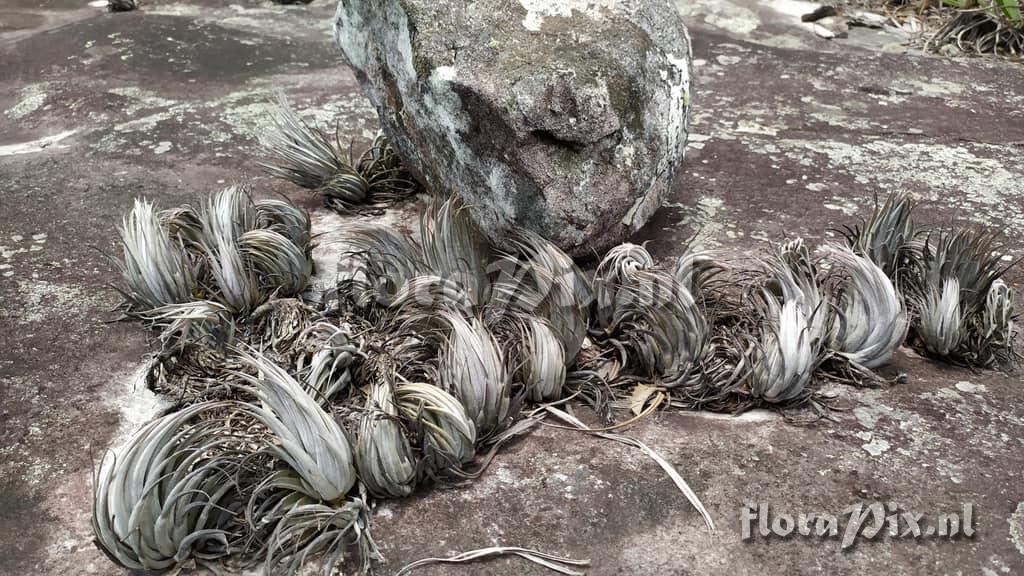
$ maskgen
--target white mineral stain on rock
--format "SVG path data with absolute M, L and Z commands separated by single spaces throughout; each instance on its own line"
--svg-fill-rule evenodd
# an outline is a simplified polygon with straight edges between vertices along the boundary
M 687 147 L 693 149 L 699 150 L 704 148 L 706 142 L 712 138 L 707 135 L 702 134 L 690 133 L 688 137 Z
M 755 409 L 736 415 L 702 411 L 690 412 L 685 413 L 689 416 L 705 419 L 716 420 L 728 420 L 729 422 L 748 423 L 760 423 L 776 421 L 782 421 L 783 417 L 778 412 L 765 409 Z
M 943 97 L 954 96 L 962 94 L 964 90 L 964 86 L 945 80 L 934 80 L 902 79 L 897 86 L 908 86 L 911 92 L 924 96 L 933 97 Z
M 203 12 L 200 7 L 190 4 L 171 4 L 167 5 L 162 5 L 146 7 L 146 13 L 150 15 L 178 16 L 179 17 L 193 17 L 200 16 Z
M 751 9 L 732 1 L 722 0 L 712 3 L 694 2 L 690 0 L 676 0 L 675 5 L 680 14 L 688 19 L 702 18 L 704 22 L 711 26 L 723 29 L 738 35 L 747 35 L 756 30 L 761 23 L 760 17 Z
M 1024 556 L 1024 502 L 1019 502 L 1015 510 L 1008 519 L 1009 527 L 1009 538 L 1019 552 Z
M 457 77 L 457 69 L 451 66 L 442 66 L 434 69 L 428 80 L 431 86 L 432 91 L 436 96 L 437 100 L 444 100 L 443 106 L 436 104 L 434 97 L 428 100 L 427 105 L 432 106 L 436 114 L 436 120 L 443 129 L 443 133 L 447 134 L 450 143 L 458 156 L 463 147 L 463 143 L 458 136 L 458 131 L 466 129 L 467 121 L 462 115 L 451 111 L 462 109 L 456 105 L 461 101 L 459 96 L 452 90 L 451 84 Z
M 138 86 L 125 86 L 108 89 L 108 93 L 128 98 L 129 102 L 125 104 L 123 110 L 127 116 L 132 116 L 145 109 L 168 108 L 180 104 L 177 100 L 165 98 L 150 90 L 137 87 Z
M 1012 157 L 1005 146 L 979 143 L 968 143 L 955 145 L 917 142 L 906 143 L 878 140 L 855 144 L 825 140 L 797 140 L 777 139 L 774 143 L 788 156 L 821 165 L 821 160 L 807 154 L 809 149 L 826 157 L 829 170 L 839 169 L 881 189 L 902 189 L 914 184 L 913 188 L 928 191 L 916 199 L 955 209 L 979 224 L 1004 227 L 1009 235 L 1024 235 L 1024 213 L 1005 210 L 1006 206 L 1014 205 L 1020 192 L 1019 177 L 1007 169 Z
M 156 127 L 159 123 L 176 118 L 182 110 L 180 107 L 176 106 L 166 111 L 151 114 L 125 122 L 120 123 L 114 126 L 114 131 L 127 133 L 134 132 L 146 132 L 151 130 Z
M 842 212 L 845 216 L 855 216 L 860 213 L 861 207 L 857 204 L 855 200 L 847 197 L 839 197 L 833 196 L 830 202 L 824 202 L 823 207 L 830 210 L 834 210 Z
M 873 456 L 879 456 L 890 449 L 890 445 L 887 441 L 880 439 L 875 439 L 861 446 L 863 449 Z
M 972 383 L 968 381 L 959 381 L 955 386 L 956 389 L 962 392 L 975 394 L 979 394 L 983 393 L 987 391 L 986 385 L 976 384 Z
M 932 398 L 945 401 L 950 401 L 956 403 L 961 402 L 965 399 L 957 391 L 951 388 L 941 388 L 933 392 L 928 392 L 921 394 L 921 398 L 932 399 Z
M 20 90 L 20 101 L 4 113 L 9 119 L 18 120 L 34 112 L 43 106 L 47 99 L 47 91 L 49 87 L 49 83 L 43 82 L 26 86 Z
M 25 324 L 41 322 L 49 319 L 66 317 L 71 313 L 81 313 L 89 309 L 110 307 L 106 300 L 107 294 L 92 294 L 76 286 L 53 283 L 43 280 L 34 279 L 18 281 L 18 301 L 23 311 L 18 317 L 18 324 Z
M 163 154 L 169 151 L 173 148 L 173 144 L 168 141 L 162 141 L 152 148 L 153 153 L 158 155 Z
M 675 208 L 684 212 L 684 217 L 678 221 L 677 226 L 690 226 L 694 231 L 694 237 L 691 244 L 694 249 L 712 248 L 720 245 L 718 239 L 726 224 L 717 218 L 724 207 L 724 202 L 721 198 L 710 196 L 704 196 L 699 198 L 695 207 L 689 204 L 665 203 L 666 207 Z
M 778 132 L 778 128 L 764 125 L 760 123 L 750 120 L 739 120 L 734 131 L 737 133 L 775 136 Z
M 877 390 L 869 390 L 859 399 L 866 404 L 853 408 L 853 415 L 861 425 L 868 429 L 873 429 L 884 416 L 899 422 L 901 429 L 905 424 L 910 426 L 920 423 L 922 416 L 897 408 L 893 408 L 878 401 L 880 396 Z
M 115 454 L 119 452 L 130 437 L 162 411 L 170 406 L 169 402 L 150 390 L 145 382 L 153 360 L 149 360 L 141 365 L 128 375 L 122 375 L 118 380 L 120 390 L 110 396 L 109 406 L 119 412 L 120 420 L 118 431 L 114 434 L 110 447 L 110 451 Z
M 601 18 L 602 10 L 614 8 L 620 0 L 562 0 L 554 2 L 550 0 L 520 0 L 520 4 L 528 11 L 522 22 L 525 29 L 532 31 L 540 31 L 545 17 L 572 17 L 574 11 L 591 18 Z
M 65 145 L 59 145 L 60 142 L 77 132 L 77 130 L 68 130 L 63 132 L 31 141 L 22 143 L 0 146 L 0 156 L 8 156 L 40 152 L 49 149 L 62 149 L 68 147 Z
M 516 480 L 516 475 L 508 468 L 503 466 L 498 468 L 495 472 L 496 479 L 501 483 L 506 484 L 514 484 Z

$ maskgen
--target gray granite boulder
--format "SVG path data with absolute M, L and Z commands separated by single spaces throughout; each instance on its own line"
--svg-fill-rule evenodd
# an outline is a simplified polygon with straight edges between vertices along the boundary
M 379 114 L 384 129 L 413 171 L 434 191 L 459 193 L 470 205 L 482 229 L 497 242 L 510 229 L 521 225 L 542 234 L 576 257 L 593 254 L 620 241 L 643 225 L 659 206 L 683 157 L 691 92 L 691 51 L 688 34 L 670 0 L 341 0 L 335 17 L 336 40 Z

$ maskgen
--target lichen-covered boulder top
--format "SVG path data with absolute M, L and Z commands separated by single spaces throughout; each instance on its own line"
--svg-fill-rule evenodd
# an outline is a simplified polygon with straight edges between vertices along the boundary
M 690 42 L 676 10 L 665 0 L 341 0 L 336 15 L 336 39 L 400 153 L 421 180 L 436 192 L 460 194 L 470 205 L 483 230 L 496 241 L 518 226 L 543 234 L 574 256 L 592 255 L 620 241 L 643 225 L 659 206 L 684 153 L 690 97 Z

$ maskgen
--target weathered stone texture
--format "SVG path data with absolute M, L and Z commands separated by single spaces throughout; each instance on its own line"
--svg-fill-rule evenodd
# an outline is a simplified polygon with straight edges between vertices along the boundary
M 676 10 L 665 0 L 582 1 L 502 0 L 342 0 L 336 13 L 336 39 L 402 156 L 432 190 L 460 194 L 472 207 L 484 231 L 497 240 L 512 227 L 524 226 L 547 236 L 576 257 L 591 254 L 617 243 L 644 224 L 659 205 L 683 156 L 690 98 L 690 42 Z

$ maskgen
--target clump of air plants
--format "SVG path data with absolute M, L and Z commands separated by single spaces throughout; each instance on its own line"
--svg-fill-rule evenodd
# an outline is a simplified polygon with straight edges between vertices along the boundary
M 987 367 L 1010 362 L 1015 356 L 1012 349 L 1015 316 L 1010 289 L 1001 278 L 1009 267 L 1002 260 L 1002 251 L 992 234 L 971 229 L 932 233 L 923 243 L 918 270 L 910 286 L 917 319 L 915 329 L 916 341 L 928 354 L 972 365 Z
M 851 249 L 840 247 L 831 247 L 829 251 L 831 257 L 842 269 L 845 279 L 837 299 L 837 316 L 836 325 L 829 344 L 834 351 L 855 366 L 873 369 L 888 363 L 897 347 L 901 345 L 906 336 L 908 327 L 908 316 L 903 302 L 892 282 L 880 267 L 867 258 L 856 254 Z
M 377 209 L 409 196 L 417 189 L 414 180 L 402 164 L 387 138 L 381 134 L 357 159 L 343 148 L 340 135 L 305 121 L 294 112 L 282 96 L 274 118 L 275 127 L 264 139 L 264 146 L 269 159 L 262 164 L 269 174 L 315 192 L 323 197 L 325 205 L 342 214 Z
M 661 266 L 643 246 L 625 243 L 607 252 L 590 280 L 563 251 L 535 233 L 518 232 L 500 249 L 485 239 L 458 200 L 434 200 L 413 235 L 379 224 L 349 223 L 343 235 L 336 286 L 321 295 L 312 285 L 310 216 L 284 200 L 254 200 L 241 188 L 228 188 L 202 203 L 159 212 L 147 201 L 137 201 L 121 228 L 124 313 L 158 332 L 162 350 L 150 367 L 149 385 L 177 399 L 176 409 L 138 431 L 113 459 L 102 464 L 95 483 L 93 521 L 99 546 L 118 564 L 137 570 L 173 570 L 189 562 L 263 567 L 266 573 L 294 574 L 315 557 L 328 574 L 354 548 L 363 574 L 381 557 L 369 532 L 369 510 L 375 500 L 405 497 L 424 487 L 478 478 L 502 444 L 549 416 L 572 428 L 635 447 L 656 460 L 713 530 L 712 519 L 673 466 L 640 441 L 610 432 L 668 406 L 735 412 L 759 406 L 783 410 L 818 405 L 821 381 L 867 382 L 906 339 L 932 356 L 987 367 L 1012 360 L 1015 315 L 999 247 L 991 235 L 966 229 L 926 234 L 914 225 L 909 198 L 891 196 L 861 225 L 847 230 L 848 246 L 824 246 L 817 255 L 798 237 L 760 255 L 753 265 L 736 265 L 699 250 L 688 250 L 670 266 Z M 308 140 L 289 149 L 298 163 L 280 173 L 339 189 L 363 176 L 336 171 L 336 149 L 323 134 L 293 118 L 292 129 Z M 610 421 L 611 408 L 628 407 L 632 419 L 592 429 L 559 405 L 576 397 Z M 455 556 L 457 562 L 511 553 L 549 567 L 555 557 L 517 548 L 497 547 Z M 304 155 L 319 141 L 323 155 Z
M 624 367 L 633 369 L 670 389 L 700 376 L 700 365 L 706 350 L 709 332 L 704 314 L 693 295 L 670 273 L 654 265 L 651 257 L 643 247 L 624 243 L 612 249 L 598 267 L 595 278 L 597 324 L 603 331 L 600 337 L 613 347 L 624 350 Z
M 928 50 L 946 53 L 947 46 L 968 54 L 990 55 L 995 54 L 1019 58 L 1024 52 L 1024 21 L 1019 0 L 847 0 L 846 4 L 856 4 L 882 12 L 893 22 L 910 30 L 920 30 L 913 39 L 914 43 Z
M 1009 266 L 1003 259 L 1003 250 L 992 233 L 969 228 L 929 231 L 918 228 L 911 219 L 913 204 L 906 195 L 894 195 L 876 208 L 865 226 L 848 231 L 848 239 L 853 249 L 882 268 L 902 291 L 909 305 L 912 318 L 909 341 L 930 356 L 983 367 L 1005 364 L 1013 360 L 1014 314 L 1011 291 L 1002 279 Z
M 213 195 L 198 211 L 188 206 L 158 213 L 148 201 L 138 200 L 122 224 L 121 239 L 124 252 L 123 262 L 115 260 L 124 280 L 125 288 L 119 288 L 125 300 L 124 311 L 130 316 L 173 321 L 179 312 L 195 314 L 186 304 L 203 302 L 206 310 L 224 309 L 233 314 L 247 314 L 271 297 L 294 297 L 305 291 L 312 270 L 308 215 L 299 209 L 276 200 L 254 201 L 246 190 L 235 186 Z
M 138 7 L 138 0 L 107 0 L 107 7 L 110 12 L 126 12 L 136 10 Z
M 157 333 L 164 349 L 156 367 L 150 373 L 152 386 L 159 389 L 194 388 L 186 379 L 202 389 L 215 380 L 204 376 L 203 363 L 221 364 L 227 346 L 254 339 L 253 344 L 268 344 L 277 349 L 297 336 L 299 332 L 289 329 L 309 317 L 309 306 L 300 299 L 308 289 L 312 269 L 310 223 L 307 213 L 282 199 L 254 200 L 244 188 L 231 187 L 212 195 L 197 209 L 187 205 L 159 212 L 148 201 L 138 200 L 121 225 L 122 259 L 112 259 L 123 277 L 123 287 L 118 288 L 124 298 L 123 310 L 127 317 L 137 318 Z M 186 396 L 204 396 L 195 388 Z
M 178 559 L 249 566 L 259 561 L 267 573 L 294 573 L 315 556 L 328 572 L 355 546 L 364 573 L 380 556 L 368 531 L 369 499 L 401 498 L 430 483 L 448 484 L 478 477 L 504 442 L 532 427 L 548 412 L 582 430 L 587 427 L 561 412 L 524 410 L 526 403 L 559 401 L 587 385 L 588 373 L 576 366 L 587 339 L 592 292 L 590 282 L 568 256 L 545 239 L 523 231 L 502 251 L 487 242 L 458 201 L 437 201 L 425 214 L 415 237 L 375 224 L 352 224 L 346 232 L 336 288 L 325 295 L 310 293 L 309 216 L 283 200 L 255 201 L 237 189 L 227 189 L 196 209 L 186 206 L 160 213 L 141 201 L 124 224 L 125 313 L 160 331 L 163 348 L 150 370 L 150 382 L 157 391 L 179 395 L 180 410 L 165 417 L 132 438 L 121 453 L 131 456 L 127 464 L 104 469 L 93 514 L 101 547 L 122 565 L 140 569 L 181 567 Z M 662 322 L 659 304 L 647 311 L 624 296 L 641 289 L 621 286 L 615 323 L 643 323 L 658 334 L 651 340 L 620 338 L 647 357 L 637 365 L 674 374 L 684 368 L 684 351 L 660 353 L 661 339 L 679 348 L 678 321 Z M 707 512 L 673 467 L 645 445 L 625 436 L 604 436 L 637 447 L 655 459 L 711 525 Z M 160 529 L 158 554 L 135 539 L 141 521 Z M 125 510 L 160 508 L 178 515 L 164 520 L 141 516 L 124 525 Z M 696 313 L 696 302 L 681 295 L 666 306 L 676 314 Z M 661 271 L 652 279 L 640 274 L 641 288 L 677 280 Z M 515 553 L 534 562 L 544 554 L 502 547 L 495 554 Z M 161 478 L 161 490 L 149 492 L 149 478 Z M 180 445 L 181 459 L 163 459 Z M 120 499 L 115 509 L 106 503 L 113 495 Z M 705 330 L 698 317 L 691 328 Z

